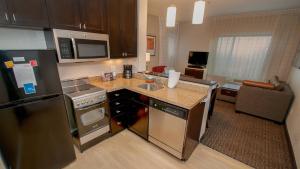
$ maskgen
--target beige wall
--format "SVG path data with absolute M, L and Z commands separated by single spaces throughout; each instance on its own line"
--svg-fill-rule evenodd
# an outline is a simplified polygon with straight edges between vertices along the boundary
M 159 18 L 158 16 L 150 15 L 148 13 L 147 30 L 147 35 L 155 36 L 156 38 L 156 52 L 155 56 L 151 56 L 149 65 L 149 69 L 150 71 L 153 66 L 158 66 L 159 64 L 159 44 L 160 40 L 159 33 Z
M 297 164 L 298 168 L 300 165 L 300 128 L 299 124 L 300 120 L 300 69 L 292 68 L 289 79 L 289 83 L 295 94 L 295 99 L 290 111 L 286 122 L 290 138 L 293 148 Z
M 209 25 L 210 25 L 208 20 L 204 20 L 206 21 L 203 24 L 199 25 L 193 25 L 189 22 L 184 22 L 180 23 L 179 34 L 179 50 L 177 58 L 175 64 L 175 69 L 180 72 L 184 73 L 185 67 L 187 67 L 188 61 L 188 57 L 189 51 L 209 51 L 209 47 L 210 33 Z

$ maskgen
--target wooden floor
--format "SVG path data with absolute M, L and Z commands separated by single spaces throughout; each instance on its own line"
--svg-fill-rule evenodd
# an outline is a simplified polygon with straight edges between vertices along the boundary
M 144 140 L 127 130 L 126 130 L 104 141 L 89 149 L 82 154 L 76 151 L 77 160 L 64 169 L 243 169 L 243 168 L 247 169 L 251 167 L 213 150 L 201 144 L 196 149 L 188 161 L 184 162 L 177 159 L 150 143 Z

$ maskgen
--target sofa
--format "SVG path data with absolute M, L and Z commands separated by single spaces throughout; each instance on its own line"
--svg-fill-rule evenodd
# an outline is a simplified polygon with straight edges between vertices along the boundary
M 242 85 L 238 93 L 236 104 L 236 112 L 241 112 L 271 120 L 280 123 L 284 123 L 286 117 L 293 100 L 294 95 L 289 85 L 285 83 L 281 83 L 282 87 L 281 91 L 277 90 L 245 85 Z

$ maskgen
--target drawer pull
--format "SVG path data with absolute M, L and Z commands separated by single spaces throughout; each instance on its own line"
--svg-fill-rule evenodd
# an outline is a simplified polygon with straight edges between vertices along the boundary
M 120 103 L 118 102 L 116 102 L 115 105 L 120 105 Z
M 119 97 L 121 95 L 117 93 L 115 94 L 114 95 L 114 96 Z
M 116 113 L 118 114 L 122 111 L 117 110 Z
M 117 122 L 118 127 L 119 126 L 123 124 L 121 122 Z

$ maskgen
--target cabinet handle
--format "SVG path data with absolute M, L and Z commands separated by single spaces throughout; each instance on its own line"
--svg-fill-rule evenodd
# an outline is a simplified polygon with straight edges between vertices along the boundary
M 86 24 L 83 24 L 83 29 L 87 30 L 86 29 Z
M 120 105 L 120 103 L 118 102 L 116 102 L 115 105 Z
M 121 122 L 117 122 L 117 124 L 119 127 L 122 123 Z
M 5 17 L 8 22 L 9 20 L 8 15 L 5 11 Z
M 118 110 L 115 112 L 118 114 L 121 112 Z
M 82 24 L 80 22 L 79 27 L 80 30 L 82 28 Z
M 121 95 L 117 93 L 113 95 L 115 95 L 117 97 Z
M 14 13 L 12 14 L 14 22 L 16 22 L 16 18 Z

